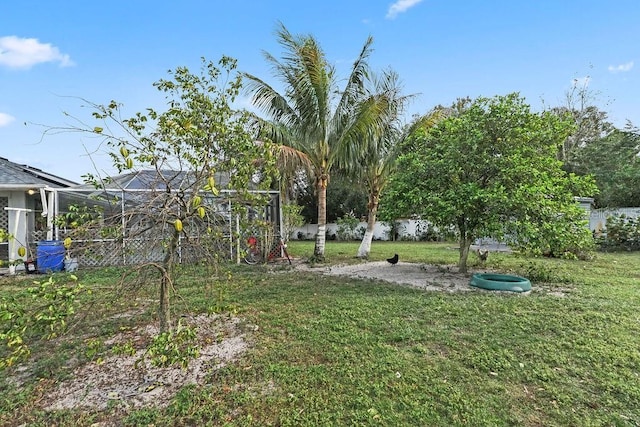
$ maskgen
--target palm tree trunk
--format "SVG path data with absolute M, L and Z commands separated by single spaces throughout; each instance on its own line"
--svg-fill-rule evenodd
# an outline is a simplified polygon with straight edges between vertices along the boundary
M 316 237 L 314 252 L 314 259 L 318 261 L 323 261 L 325 256 L 326 230 L 326 195 L 328 176 L 324 173 L 318 180 L 317 186 L 318 208 L 318 231 Z
M 368 210 L 368 215 L 367 228 L 363 237 L 362 241 L 360 245 L 357 253 L 357 257 L 362 258 L 368 258 L 370 253 L 373 235 L 375 226 L 378 207 L 379 199 L 379 192 L 375 191 L 377 192 L 372 192 L 369 197 Z

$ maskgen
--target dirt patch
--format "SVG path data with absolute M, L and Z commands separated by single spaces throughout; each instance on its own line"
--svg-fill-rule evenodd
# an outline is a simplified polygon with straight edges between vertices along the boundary
M 478 289 L 469 285 L 470 275 L 460 273 L 456 266 L 443 266 L 402 262 L 392 265 L 385 261 L 331 267 L 324 273 L 328 275 L 348 276 L 358 278 L 378 280 L 405 285 L 429 291 L 464 292 L 474 291 Z
M 201 315 L 189 319 L 186 323 L 197 328 L 200 356 L 190 361 L 189 365 L 185 370 L 179 367 L 161 368 L 154 367 L 146 360 L 136 367 L 136 362 L 142 354 L 143 350 L 139 350 L 133 355 L 116 355 L 107 357 L 99 363 L 93 362 L 80 367 L 73 372 L 72 378 L 59 384 L 55 390 L 46 397 L 45 410 L 78 409 L 76 408 L 103 409 L 113 405 L 130 408 L 166 406 L 180 389 L 185 385 L 202 383 L 205 376 L 240 356 L 248 347 L 245 331 L 254 327 L 243 325 L 241 319 L 225 316 L 211 316 Z M 150 338 L 158 333 L 157 328 L 149 325 L 138 329 L 121 333 L 108 340 L 105 345 L 127 342 L 132 337 L 144 340 Z
M 476 273 L 501 273 L 487 269 L 470 269 L 466 274 L 460 272 L 456 265 L 438 265 L 402 262 L 392 265 L 385 261 L 375 261 L 347 265 L 316 267 L 312 267 L 307 264 L 300 263 L 295 266 L 295 270 L 309 271 L 332 276 L 343 276 L 347 277 L 381 281 L 418 288 L 426 291 L 455 292 L 481 292 L 517 296 L 526 296 L 532 293 L 539 293 L 562 298 L 571 293 L 574 289 L 568 286 L 559 286 L 554 284 L 540 283 L 534 283 L 530 292 L 518 292 L 487 290 L 469 286 L 471 276 Z
M 480 271 L 470 271 L 466 274 L 459 272 L 457 266 L 449 265 L 438 265 L 402 262 L 392 265 L 385 261 L 376 261 L 353 264 L 325 267 L 314 267 L 304 264 L 299 264 L 295 268 L 299 270 L 310 271 L 333 276 L 343 276 L 362 279 L 377 280 L 409 286 L 429 291 L 460 292 L 466 292 L 483 291 L 469 285 L 471 274 Z

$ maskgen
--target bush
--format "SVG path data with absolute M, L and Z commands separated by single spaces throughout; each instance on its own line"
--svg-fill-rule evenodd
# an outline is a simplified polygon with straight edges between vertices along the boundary
M 455 241 L 457 238 L 456 233 L 454 228 L 446 228 L 440 229 L 432 225 L 428 222 L 423 220 L 417 221 L 415 233 L 416 240 L 421 241 L 430 241 L 434 242 L 451 241 Z
M 356 229 L 360 221 L 353 212 L 349 212 L 340 218 L 337 219 L 337 236 L 339 240 L 353 240 L 357 237 L 356 233 Z
M 288 241 L 294 230 L 304 224 L 304 218 L 301 214 L 303 207 L 298 205 L 294 203 L 287 203 L 282 205 L 283 221 L 283 227 L 282 236 L 285 241 Z M 301 239 L 301 232 L 297 232 L 298 239 Z
M 389 227 L 385 232 L 386 236 L 387 236 L 387 240 L 394 241 L 400 240 L 400 237 L 405 229 L 405 226 L 398 221 L 384 221 L 383 223 Z
M 616 216 L 611 216 L 607 218 L 606 223 L 605 234 L 597 238 L 597 242 L 600 249 L 606 251 L 635 251 L 640 250 L 640 218 L 634 218 L 628 217 L 624 214 Z

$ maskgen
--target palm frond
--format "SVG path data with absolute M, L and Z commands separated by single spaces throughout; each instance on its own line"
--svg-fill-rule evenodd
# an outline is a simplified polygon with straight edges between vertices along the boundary
M 243 76 L 245 83 L 245 90 L 251 94 L 251 101 L 254 106 L 263 112 L 274 121 L 280 122 L 291 127 L 296 123 L 300 122 L 300 118 L 296 109 L 289 105 L 288 100 L 280 94 L 268 84 L 262 80 L 248 73 L 244 73 Z

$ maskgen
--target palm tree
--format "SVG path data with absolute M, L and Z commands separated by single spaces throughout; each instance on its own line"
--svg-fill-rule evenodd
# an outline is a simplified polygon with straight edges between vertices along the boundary
M 368 213 L 367 228 L 357 252 L 356 257 L 365 258 L 369 256 L 381 194 L 395 170 L 397 156 L 402 148 L 401 142 L 407 137 L 420 129 L 428 130 L 444 118 L 455 114 L 455 108 L 437 106 L 426 114 L 417 118 L 404 130 L 400 128 L 398 120 L 403 107 L 412 96 L 400 96 L 397 75 L 387 72 L 379 85 L 383 92 L 388 94 L 387 99 L 395 101 L 389 103 L 386 116 L 388 120 L 387 127 L 382 134 L 374 136 L 367 141 L 366 149 L 362 150 L 358 159 L 350 162 L 349 174 L 356 180 L 364 185 L 368 193 Z
M 353 163 L 357 166 L 357 170 L 353 172 L 355 175 L 365 187 L 368 193 L 368 200 L 367 207 L 368 211 L 367 220 L 367 227 L 356 256 L 360 258 L 368 258 L 371 248 L 380 197 L 383 190 L 395 167 L 396 157 L 395 142 L 400 139 L 400 132 L 396 129 L 390 127 L 387 133 L 371 142 L 370 148 L 361 159 L 363 163 Z
M 280 23 L 276 33 L 278 41 L 285 51 L 281 61 L 266 52 L 264 57 L 272 66 L 275 75 L 284 86 L 284 93 L 280 93 L 264 81 L 250 74 L 244 75 L 254 105 L 269 117 L 269 122 L 263 122 L 262 132 L 275 143 L 294 148 L 307 156 L 313 167 L 313 179 L 318 201 L 318 230 L 313 256 L 320 260 L 324 259 L 326 222 L 326 191 L 332 168 L 345 153 L 358 150 L 365 135 L 379 132 L 383 124 L 375 106 L 364 101 L 370 98 L 364 86 L 369 75 L 369 67 L 367 60 L 371 52 L 372 38 L 367 39 L 352 67 L 344 87 L 340 90 L 334 67 L 329 64 L 316 39 L 312 35 L 294 36 Z
M 370 252 L 380 197 L 383 190 L 394 169 L 397 155 L 397 144 L 403 137 L 400 120 L 403 109 L 412 96 L 402 96 L 398 74 L 390 70 L 383 72 L 379 79 L 373 79 L 369 97 L 363 102 L 370 105 L 370 110 L 375 110 L 381 125 L 381 131 L 367 133 L 362 144 L 358 145 L 357 150 L 347 151 L 341 160 L 341 165 L 354 180 L 364 186 L 368 194 L 368 201 L 367 205 L 368 213 L 367 228 L 357 253 L 359 258 L 367 258 Z

